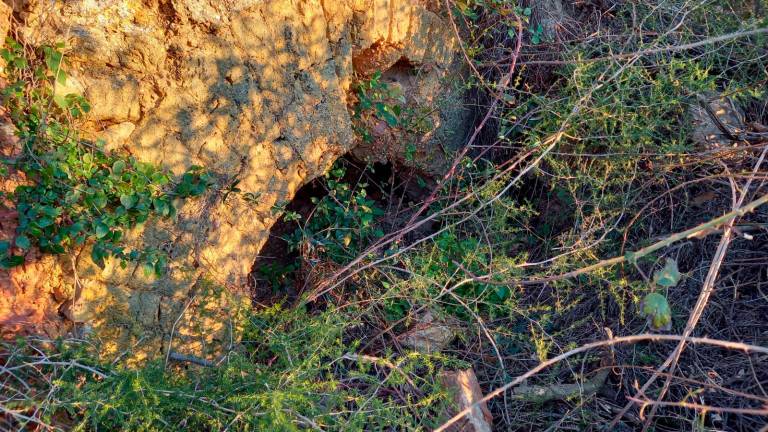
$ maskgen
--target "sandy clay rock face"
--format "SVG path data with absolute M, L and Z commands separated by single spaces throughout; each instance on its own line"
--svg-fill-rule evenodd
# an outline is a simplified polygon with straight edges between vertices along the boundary
M 357 144 L 348 109 L 348 96 L 355 76 L 370 73 L 372 68 L 386 70 L 399 61 L 438 72 L 452 64 L 456 45 L 449 27 L 433 6 L 417 0 L 232 0 L 75 0 L 64 2 L 16 2 L 14 16 L 23 23 L 17 30 L 27 43 L 66 39 L 71 77 L 66 90 L 84 93 L 94 108 L 84 128 L 96 137 L 105 137 L 109 149 L 124 149 L 142 161 L 159 164 L 178 175 L 194 164 L 203 166 L 217 179 L 217 185 L 206 196 L 183 203 L 175 221 L 152 220 L 127 235 L 128 246 L 156 248 L 168 252 L 170 264 L 167 274 L 161 278 L 145 277 L 140 268 L 123 269 L 114 261 L 101 270 L 84 259 L 77 261 L 78 286 L 66 288 L 61 313 L 105 342 L 105 354 L 131 348 L 139 357 L 156 356 L 166 349 L 209 357 L 230 342 L 239 309 L 250 306 L 244 288 L 252 263 L 278 216 L 271 211 L 276 204 L 289 201 L 300 187 L 325 172 L 338 157 L 348 152 Z M 238 180 L 238 188 L 259 197 L 256 203 L 230 196 L 225 202 L 220 189 Z M 61 276 L 66 284 L 73 285 L 72 269 Z M 62 268 L 72 267 L 67 258 L 58 259 Z

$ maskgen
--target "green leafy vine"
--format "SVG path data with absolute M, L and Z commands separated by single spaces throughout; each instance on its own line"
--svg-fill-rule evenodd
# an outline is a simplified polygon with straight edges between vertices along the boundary
M 9 83 L 0 93 L 2 104 L 14 125 L 22 150 L 4 161 L 4 176 L 13 171 L 21 173 L 22 183 L 4 197 L 7 205 L 15 207 L 19 223 L 12 243 L 8 240 L 0 241 L 0 267 L 7 268 L 23 264 L 27 253 L 33 247 L 38 247 L 42 252 L 56 254 L 73 252 L 91 244 L 91 259 L 101 267 L 109 257 L 118 258 L 124 268 L 129 261 L 143 264 L 147 273 L 162 274 L 167 264 L 167 255 L 161 251 L 149 249 L 127 249 L 121 242 L 125 232 L 155 216 L 172 219 L 176 214 L 175 199 L 202 195 L 213 183 L 213 178 L 201 167 L 193 166 L 176 181 L 172 181 L 171 174 L 154 165 L 142 162 L 129 155 L 105 150 L 103 141 L 92 142 L 81 138 L 74 124 L 91 110 L 90 103 L 78 94 L 60 94 L 56 87 L 66 83 L 65 61 L 61 44 L 31 49 L 8 37 L 0 55 L 5 62 L 5 76 Z

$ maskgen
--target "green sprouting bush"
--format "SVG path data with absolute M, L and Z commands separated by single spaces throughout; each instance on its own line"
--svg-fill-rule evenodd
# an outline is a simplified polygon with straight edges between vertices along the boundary
M 385 213 L 375 202 L 367 196 L 367 184 L 362 182 L 354 186 L 342 180 L 347 170 L 342 164 L 336 164 L 324 177 L 329 194 L 321 198 L 311 198 L 315 208 L 304 225 L 299 227 L 289 239 L 289 244 L 295 250 L 306 244 L 313 250 L 337 263 L 344 264 L 357 256 L 372 239 L 383 236 L 383 230 L 375 225 L 375 219 Z
M 504 110 L 498 136 L 509 138 L 509 143 L 520 143 L 529 149 L 540 149 L 547 138 L 563 129 L 564 134 L 536 172 L 538 179 L 549 188 L 549 194 L 565 207 L 564 213 L 586 232 L 598 225 L 608 228 L 615 226 L 615 222 L 645 204 L 644 194 L 653 186 L 670 187 L 687 172 L 661 172 L 660 166 L 671 166 L 695 151 L 691 136 L 690 107 L 698 104 L 697 95 L 718 91 L 733 98 L 759 98 L 765 87 L 765 56 L 759 53 L 767 39 L 764 34 L 716 45 L 700 51 L 666 52 L 661 48 L 701 40 L 700 34 L 721 34 L 761 25 L 755 18 L 726 13 L 713 20 L 711 11 L 726 7 L 724 3 L 691 8 L 689 19 L 681 21 L 679 31 L 669 33 L 670 11 L 657 9 L 654 2 L 645 2 L 638 8 L 626 6 L 617 8 L 617 25 L 624 25 L 627 38 L 621 45 L 615 43 L 585 44 L 574 41 L 564 53 L 566 64 L 555 68 L 551 92 L 511 91 L 517 95 L 517 105 Z M 594 61 L 587 60 L 648 49 L 659 48 L 662 52 L 633 59 Z M 632 36 L 635 16 L 643 16 L 642 30 L 664 36 L 648 39 Z M 603 246 L 616 249 L 610 234 Z M 599 237 L 605 231 L 595 228 L 592 238 Z
M 464 236 L 460 239 L 454 232 L 446 231 L 437 236 L 428 253 L 414 257 L 413 265 L 426 277 L 435 280 L 458 280 L 469 275 L 483 275 L 488 273 L 489 257 L 488 250 L 484 248 L 479 240 L 472 236 Z M 474 310 L 479 310 L 478 305 L 501 303 L 509 297 L 509 289 L 504 286 L 495 287 L 479 282 L 469 282 L 458 287 L 454 293 L 472 306 Z M 449 297 L 444 300 L 456 314 L 466 317 L 468 312 Z M 450 276 L 459 274 L 459 278 Z
M 423 430 L 437 427 L 448 397 L 433 378 L 441 357 L 413 354 L 388 358 L 402 373 L 375 364 L 343 358 L 360 346 L 359 342 L 345 338 L 344 329 L 352 323 L 347 315 L 332 311 L 311 315 L 301 309 L 289 310 L 277 306 L 254 312 L 248 319 L 241 346 L 211 367 L 194 367 L 188 370 L 176 362 L 167 366 L 160 360 L 132 369 L 97 360 L 94 354 L 99 348 L 79 341 L 59 342 L 56 346 L 32 341 L 32 345 L 9 346 L 0 357 L 7 368 L 0 371 L 0 377 L 12 380 L 0 390 L 0 398 L 13 397 L 7 408 L 17 413 L 27 413 L 34 409 L 36 420 L 49 425 L 67 425 L 66 430 L 176 431 L 181 430 L 295 431 L 313 427 L 334 431 L 379 430 Z M 29 382 L 50 383 L 48 388 L 37 387 L 42 393 L 32 392 L 14 378 Z M 408 389 L 409 399 L 398 398 L 390 389 Z M 18 426 L 24 417 L 16 417 Z
M 504 175 L 492 180 L 499 172 L 491 163 L 476 164 L 466 161 L 462 175 L 452 180 L 455 188 L 474 197 L 441 217 L 438 232 L 399 258 L 399 265 L 389 273 L 390 280 L 382 283 L 383 292 L 378 295 L 383 304 L 383 311 L 388 320 L 395 321 L 406 317 L 412 308 L 430 304 L 432 309 L 440 309 L 453 317 L 472 322 L 477 315 L 495 317 L 509 315 L 516 301 L 516 286 L 503 282 L 522 273 L 514 269 L 514 265 L 525 262 L 531 245 L 537 241 L 528 228 L 536 212 L 529 205 L 501 192 L 510 177 Z M 439 200 L 430 211 L 443 211 L 442 203 L 452 203 L 448 200 Z M 479 209 L 479 205 L 494 199 L 491 204 Z M 473 213 L 474 217 L 466 216 Z
M 560 207 L 560 211 L 550 215 L 547 226 L 539 226 L 539 234 L 546 237 L 549 247 L 567 247 L 576 238 L 585 241 L 582 233 L 589 233 L 589 239 L 604 238 L 599 244 L 609 253 L 617 248 L 615 241 L 620 239 L 612 228 L 628 213 L 640 208 L 646 201 L 642 197 L 651 185 L 658 185 L 670 178 L 649 171 L 650 162 L 666 155 L 665 163 L 679 160 L 693 150 L 688 119 L 690 105 L 696 103 L 696 94 L 715 89 L 715 78 L 711 76 L 707 67 L 694 61 L 683 61 L 672 58 L 651 66 L 640 61 L 632 64 L 608 64 L 601 62 L 570 64 L 559 69 L 559 92 L 555 95 L 532 95 L 505 112 L 499 135 L 508 136 L 536 152 L 548 138 L 556 134 L 564 127 L 563 134 L 556 147 L 545 156 L 535 174 L 550 196 Z M 584 257 L 577 254 L 570 258 L 578 261 Z M 646 186 L 637 187 L 641 181 Z M 526 119 L 517 125 L 518 119 Z
M 432 108 L 409 105 L 402 89 L 398 86 L 393 86 L 382 80 L 382 75 L 381 71 L 376 71 L 370 78 L 358 82 L 356 86 L 357 101 L 352 112 L 353 128 L 360 136 L 363 141 L 370 143 L 374 140 L 369 129 L 373 118 L 383 121 L 391 128 L 398 128 L 405 138 L 410 134 L 422 135 L 434 129 L 429 115 L 433 110 Z M 404 159 L 412 161 L 416 150 L 414 143 L 406 144 Z
M 360 133 L 364 141 L 369 142 L 373 141 L 368 129 L 360 125 L 361 121 L 372 115 L 381 120 L 384 120 L 390 127 L 394 127 L 401 123 L 400 117 L 402 113 L 402 105 L 392 103 L 393 100 L 405 104 L 406 101 L 403 94 L 396 94 L 386 83 L 381 81 L 382 75 L 380 71 L 376 71 L 369 79 L 362 81 L 357 84 L 357 91 L 358 103 L 355 105 L 352 117 L 355 122 L 355 130 Z
M 0 54 L 5 62 L 5 72 L 10 84 L 2 90 L 2 102 L 15 125 L 22 148 L 19 154 L 4 161 L 7 167 L 23 173 L 26 181 L 7 196 L 18 212 L 19 223 L 13 244 L 7 240 L 0 242 L 0 266 L 6 268 L 22 264 L 27 250 L 36 245 L 42 252 L 58 254 L 72 251 L 87 244 L 92 244 L 91 257 L 101 267 L 108 256 L 120 259 L 123 266 L 129 261 L 143 263 L 147 272 L 161 274 L 167 263 L 166 254 L 156 250 L 127 250 L 121 243 L 124 232 L 144 222 L 152 215 L 172 219 L 176 213 L 174 199 L 198 196 L 213 184 L 213 177 L 200 167 L 193 166 L 174 183 L 167 171 L 124 154 L 105 151 L 103 141 L 93 142 L 81 139 L 73 123 L 91 111 L 88 102 L 81 95 L 57 93 L 57 86 L 67 83 L 62 43 L 32 50 L 9 38 Z

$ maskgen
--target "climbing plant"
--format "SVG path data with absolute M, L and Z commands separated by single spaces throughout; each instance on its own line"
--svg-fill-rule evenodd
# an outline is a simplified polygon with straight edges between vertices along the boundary
M 175 199 L 202 195 L 213 183 L 213 177 L 200 166 L 193 166 L 174 182 L 171 174 L 154 165 L 142 162 L 127 154 L 107 151 L 103 140 L 91 141 L 81 138 L 75 125 L 90 111 L 91 106 L 83 96 L 71 93 L 64 94 L 59 90 L 67 81 L 63 44 L 47 45 L 34 49 L 8 38 L 0 54 L 5 63 L 5 74 L 8 84 L 0 94 L 3 106 L 15 127 L 19 144 L 3 162 L 3 177 L 16 172 L 21 184 L 3 196 L 7 205 L 15 208 L 19 222 L 14 239 L 0 241 L 0 266 L 8 268 L 22 264 L 27 251 L 36 246 L 43 252 L 57 254 L 69 252 L 91 244 L 91 259 L 101 267 L 107 257 L 115 257 L 125 266 L 130 262 L 142 263 L 148 273 L 162 274 L 168 261 L 164 252 L 151 249 L 128 249 L 121 242 L 126 231 L 143 223 L 152 215 L 171 219 L 176 215 Z

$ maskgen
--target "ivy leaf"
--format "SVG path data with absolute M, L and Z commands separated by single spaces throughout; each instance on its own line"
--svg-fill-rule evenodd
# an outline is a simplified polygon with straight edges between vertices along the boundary
M 24 235 L 20 235 L 16 237 L 15 242 L 16 246 L 24 250 L 28 250 L 31 246 L 31 244 L 30 239 L 26 236 Z
M 101 222 L 97 222 L 95 225 L 95 233 L 97 238 L 100 239 L 106 236 L 110 231 L 109 227 L 105 224 Z
M 396 116 L 388 110 L 380 112 L 381 117 L 383 117 L 383 118 L 390 127 L 396 127 L 398 123 L 398 120 Z
M 654 283 L 662 287 L 669 288 L 675 287 L 679 282 L 681 278 L 681 275 L 678 269 L 677 262 L 673 259 L 667 257 L 665 267 L 655 272 L 653 279 Z
M 96 242 L 91 251 L 91 256 L 92 260 L 98 267 L 103 268 L 105 264 L 103 260 L 107 257 L 107 253 L 104 249 L 103 246 L 100 242 Z
M 664 330 L 666 331 L 671 330 L 671 311 L 666 297 L 658 293 L 648 293 L 641 303 L 641 315 L 647 318 L 649 324 L 653 330 Z
M 79 102 L 80 108 L 82 112 L 87 114 L 91 110 L 91 106 L 89 102 L 83 98 L 81 98 Z
M 142 265 L 143 272 L 146 277 L 152 276 L 155 272 L 155 268 L 153 264 L 148 262 Z
M 154 264 L 154 271 L 155 275 L 160 276 L 165 272 L 168 264 L 167 259 L 164 255 L 159 255 L 161 256 L 158 256 L 156 261 Z
M 95 195 L 92 199 L 93 204 L 99 209 L 106 207 L 107 203 L 107 196 L 103 192 L 99 192 L 95 194 Z
M 160 214 L 161 216 L 166 217 L 168 216 L 170 211 L 168 203 L 160 199 L 156 198 L 154 199 L 153 200 L 153 206 L 156 212 Z
M 543 26 L 540 24 L 538 24 L 531 38 L 531 43 L 535 45 L 541 43 L 541 38 L 543 31 Z
M 43 49 L 45 56 L 45 60 L 48 67 L 51 71 L 55 72 L 60 69 L 63 57 L 62 53 L 51 48 L 46 46 Z
M 130 194 L 132 195 L 124 194 L 120 196 L 120 201 L 123 206 L 127 209 L 131 208 L 136 204 L 137 200 L 136 196 L 132 194 Z
M 52 218 L 48 217 L 41 217 L 34 221 L 34 223 L 41 228 L 45 228 L 50 226 L 53 225 L 54 221 Z
M 48 217 L 55 218 L 59 216 L 61 212 L 61 209 L 50 206 L 44 206 L 39 208 L 39 211 L 44 214 L 48 216 Z
M 126 167 L 126 163 L 122 160 L 118 160 L 114 162 L 112 166 L 112 170 L 113 174 L 117 175 L 121 175 Z
M 64 96 L 60 95 L 54 95 L 53 98 L 54 103 L 60 108 L 64 110 L 65 110 L 69 108 L 69 102 Z
M 390 107 L 381 102 L 377 102 L 375 105 L 376 109 L 376 113 L 379 118 L 386 121 L 387 124 L 391 127 L 395 127 L 398 123 L 398 119 L 392 111 Z
M 0 268 L 7 269 L 18 266 L 24 263 L 24 257 L 20 256 L 10 255 L 0 259 Z

